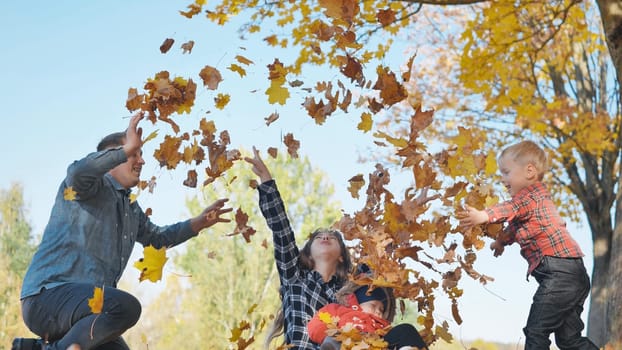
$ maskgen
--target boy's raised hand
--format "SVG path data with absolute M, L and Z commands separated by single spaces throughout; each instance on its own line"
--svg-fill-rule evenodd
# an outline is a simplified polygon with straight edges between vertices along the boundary
M 259 176 L 261 183 L 267 182 L 272 179 L 271 175 L 265 164 L 261 158 L 257 149 L 253 147 L 254 158 L 246 157 L 245 156 L 244 160 L 252 165 L 252 170 L 255 174 Z
M 468 229 L 474 226 L 485 223 L 489 222 L 489 217 L 486 211 L 482 210 L 478 210 L 470 206 L 466 205 L 466 210 L 459 213 L 460 226 L 466 229 Z

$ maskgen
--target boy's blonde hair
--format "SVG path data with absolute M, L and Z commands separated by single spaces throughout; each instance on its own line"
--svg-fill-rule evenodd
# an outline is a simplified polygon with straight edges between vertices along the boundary
M 546 154 L 542 148 L 541 148 L 535 143 L 531 141 L 523 141 L 509 146 L 502 150 L 499 159 L 506 157 L 524 165 L 531 164 L 536 168 L 538 180 L 542 180 L 544 174 L 548 169 L 548 162 Z

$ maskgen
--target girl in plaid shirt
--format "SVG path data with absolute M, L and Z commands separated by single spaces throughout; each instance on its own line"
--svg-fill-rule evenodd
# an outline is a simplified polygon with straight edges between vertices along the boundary
M 530 141 L 523 141 L 505 148 L 501 153 L 498 162 L 502 177 L 502 182 L 512 196 L 511 200 L 497 204 L 481 211 L 467 206 L 466 211 L 460 214 L 460 225 L 466 229 L 478 224 L 506 222 L 506 226 L 504 230 L 491 245 L 495 257 L 503 252 L 504 246 L 517 242 L 521 248 L 521 254 L 528 262 L 527 278 L 531 274 L 540 284 L 533 299 L 526 325 L 523 330 L 526 337 L 525 350 L 548 350 L 550 346 L 549 335 L 554 332 L 557 346 L 562 350 L 570 350 L 599 349 L 588 338 L 580 336 L 584 326 L 580 316 L 583 310 L 583 304 L 590 290 L 590 282 L 582 260 L 583 253 L 575 240 L 571 237 L 552 200 L 549 193 L 541 181 L 547 168 L 546 154 L 539 146 Z
M 312 233 L 309 239 L 300 251 L 296 245 L 295 236 L 288 219 L 283 202 L 269 171 L 257 151 L 254 147 L 254 157 L 244 159 L 251 164 L 253 172 L 259 176 L 261 183 L 258 188 L 260 209 L 273 233 L 275 259 L 280 281 L 280 293 L 282 301 L 282 308 L 276 318 L 272 332 L 268 337 L 267 344 L 283 330 L 285 337 L 285 343 L 292 346 L 291 349 L 318 349 L 318 345 L 310 341 L 306 325 L 318 309 L 330 303 L 336 302 L 336 293 L 348 279 L 348 274 L 352 266 L 349 254 L 341 235 L 337 230 L 319 229 Z

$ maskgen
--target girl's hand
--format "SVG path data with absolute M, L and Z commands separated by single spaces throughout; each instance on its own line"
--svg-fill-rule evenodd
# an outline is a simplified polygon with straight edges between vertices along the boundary
M 253 146 L 254 158 L 246 157 L 245 156 L 244 160 L 252 165 L 252 170 L 255 174 L 259 176 L 261 183 L 267 182 L 272 179 L 271 175 L 265 164 L 261 158 L 257 149 Z

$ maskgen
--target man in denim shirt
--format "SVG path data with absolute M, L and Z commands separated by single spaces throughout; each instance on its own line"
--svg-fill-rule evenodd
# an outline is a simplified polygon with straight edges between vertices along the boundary
M 15 338 L 12 349 L 66 349 L 71 346 L 85 350 L 90 349 L 129 350 L 121 335 L 138 321 L 142 306 L 134 296 L 116 288 L 136 241 L 145 246 L 152 245 L 157 248 L 175 246 L 195 236 L 202 230 L 217 223 L 231 221 L 220 216 L 232 210 L 223 206 L 228 199 L 220 199 L 208 207 L 197 217 L 171 225 L 160 227 L 152 223 L 136 201 L 132 202 L 129 197 L 130 189 L 138 184 L 143 164 L 141 130 L 138 125 L 143 116 L 139 114 L 132 117 L 125 133 L 116 133 L 103 138 L 96 151 L 69 166 L 66 177 L 59 188 L 48 224 L 45 229 L 41 243 L 31 262 L 24 279 L 21 295 L 23 317 L 27 326 L 42 339 Z M 94 287 L 104 287 L 104 300 L 101 314 L 92 314 L 87 300 L 93 296 Z M 64 190 L 70 188 L 77 193 L 75 200 L 64 200 Z

